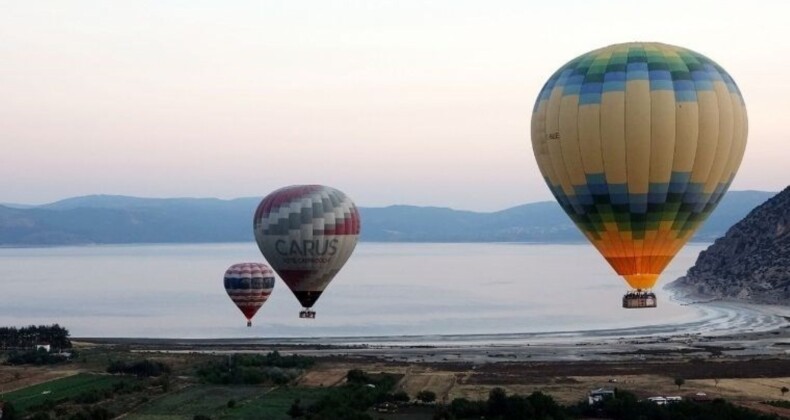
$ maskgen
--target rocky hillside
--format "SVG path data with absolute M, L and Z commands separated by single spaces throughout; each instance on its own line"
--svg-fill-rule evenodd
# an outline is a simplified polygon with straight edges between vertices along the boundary
M 706 250 L 701 252 L 695 264 L 685 276 L 672 283 L 669 287 L 689 297 L 698 299 L 721 298 L 733 298 L 752 302 L 790 305 L 790 186 L 750 212 L 745 218 L 730 228 L 724 237 L 718 239 Z

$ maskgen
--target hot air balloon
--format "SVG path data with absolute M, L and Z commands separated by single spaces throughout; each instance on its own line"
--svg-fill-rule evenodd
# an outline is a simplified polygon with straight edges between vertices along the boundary
M 315 318 L 315 313 L 311 308 L 351 255 L 357 242 L 360 230 L 360 219 L 358 211 L 352 200 L 339 190 L 321 185 L 298 185 L 283 188 L 271 193 L 262 200 L 255 213 L 253 222 L 255 238 L 262 254 L 292 291 L 303 307 L 300 318 Z
M 688 49 L 659 43 L 628 43 L 613 45 L 586 53 L 568 62 L 551 76 L 540 92 L 533 110 L 531 128 L 532 146 L 541 173 L 560 205 L 589 240 L 632 289 L 623 299 L 623 307 L 656 307 L 656 299 L 651 290 L 662 271 L 714 209 L 730 185 L 743 157 L 747 136 L 747 116 L 743 98 L 731 76 L 711 59 Z
M 225 273 L 224 278 L 224 286 L 227 293 L 231 299 L 241 311 L 248 320 L 247 326 L 251 328 L 251 320 L 260 308 L 268 299 L 274 287 L 274 273 L 270 267 L 265 264 L 259 263 L 238 263 L 229 267 Z

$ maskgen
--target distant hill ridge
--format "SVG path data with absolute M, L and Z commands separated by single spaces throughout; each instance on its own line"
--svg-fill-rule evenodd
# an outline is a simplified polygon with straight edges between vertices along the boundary
M 728 230 L 724 236 L 718 239 L 706 250 L 701 252 L 694 266 L 688 270 L 687 275 L 670 284 L 670 288 L 695 299 L 730 298 L 753 302 L 790 305 L 790 186 L 755 209 Z
M 0 246 L 21 246 L 87 244 L 237 242 L 252 241 L 252 215 L 261 198 L 252 197 L 227 200 L 212 198 L 145 198 L 111 195 L 92 195 L 65 199 L 53 203 L 37 206 L 20 205 L 0 206 Z M 565 243 L 586 241 L 555 201 L 526 204 L 494 212 L 476 212 L 437 207 L 423 207 L 402 205 L 374 208 L 361 207 L 363 241 L 410 242 L 532 242 Z M 728 193 L 695 238 L 701 241 L 711 240 L 719 236 L 756 206 L 775 193 L 758 191 L 733 191 Z

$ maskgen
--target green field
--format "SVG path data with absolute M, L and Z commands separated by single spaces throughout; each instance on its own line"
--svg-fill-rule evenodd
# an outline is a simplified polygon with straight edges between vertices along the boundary
M 279 388 L 275 389 L 251 386 L 196 385 L 152 401 L 125 418 L 135 420 L 172 420 L 191 419 L 199 413 L 217 419 L 252 419 L 291 420 L 286 413 L 295 399 L 300 398 L 304 407 L 315 401 L 329 390 L 321 388 Z M 228 400 L 233 400 L 237 403 L 234 408 L 228 408 Z
M 332 390 L 328 388 L 279 388 L 259 398 L 248 401 L 244 404 L 238 406 L 232 410 L 228 410 L 224 418 L 229 419 L 251 419 L 291 420 L 287 412 L 296 398 L 301 400 L 301 407 L 305 408 L 313 403 Z
M 77 396 L 85 392 L 109 390 L 116 383 L 127 381 L 134 381 L 134 379 L 108 375 L 84 374 L 76 375 L 39 384 L 19 390 L 8 393 L 2 395 L 2 399 L 6 400 L 12 403 L 17 410 L 21 412 L 42 404 L 48 401 L 57 401 Z

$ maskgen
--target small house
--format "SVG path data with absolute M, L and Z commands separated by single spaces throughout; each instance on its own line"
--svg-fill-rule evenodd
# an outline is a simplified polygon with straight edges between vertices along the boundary
M 615 398 L 615 393 L 614 389 L 606 388 L 600 388 L 589 391 L 588 396 L 588 404 L 593 405 L 602 401 L 606 399 Z
M 660 396 L 655 396 L 647 398 L 647 400 L 658 405 L 666 405 L 668 400 L 664 397 Z

